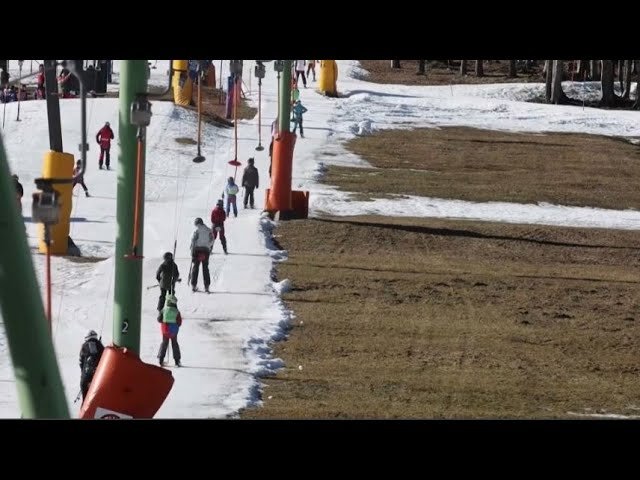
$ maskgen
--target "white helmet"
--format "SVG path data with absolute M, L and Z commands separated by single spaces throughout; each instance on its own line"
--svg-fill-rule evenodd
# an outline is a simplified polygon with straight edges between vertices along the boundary
M 97 339 L 98 337 L 97 333 L 93 330 L 90 330 L 85 337 L 85 341 L 87 341 L 91 339 Z

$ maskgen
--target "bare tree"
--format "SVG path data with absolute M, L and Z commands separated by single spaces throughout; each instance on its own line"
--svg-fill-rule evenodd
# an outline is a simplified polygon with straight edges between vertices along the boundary
M 625 101 L 630 99 L 632 68 L 633 60 L 624 60 L 624 85 L 622 97 Z
M 476 60 L 475 69 L 475 73 L 477 77 L 482 77 L 484 76 L 483 65 L 483 60 Z
M 401 67 L 401 65 L 400 60 L 391 60 L 391 68 L 394 69 L 400 69 Z
M 426 73 L 426 60 L 418 60 L 418 70 L 417 75 L 425 75 Z
M 620 87 L 621 92 L 624 88 L 623 72 L 623 68 L 624 60 L 616 60 L 618 73 L 617 74 Z
M 460 75 L 465 76 L 467 73 L 467 60 L 461 60 L 460 67 Z
M 545 99 L 547 103 L 551 103 L 552 81 L 552 60 L 545 60 L 543 71 L 545 78 Z
M 615 107 L 617 97 L 614 91 L 614 65 L 612 60 L 602 60 L 602 74 L 601 78 L 602 96 L 600 103 L 600 107 Z
M 590 60 L 591 80 L 595 80 L 599 78 L 600 78 L 600 61 L 598 60 Z
M 564 62 L 561 60 L 553 60 L 552 72 L 551 91 L 551 103 L 556 104 L 560 104 L 567 103 L 568 99 L 563 90 L 562 89 L 562 83 L 564 71 Z
M 513 59 L 509 61 L 509 77 L 517 77 L 516 60 Z

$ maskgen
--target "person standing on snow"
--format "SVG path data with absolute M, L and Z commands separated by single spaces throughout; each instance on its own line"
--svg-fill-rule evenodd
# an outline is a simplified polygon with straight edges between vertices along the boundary
M 189 280 L 194 292 L 197 290 L 197 284 L 199 267 L 202 263 L 203 276 L 205 291 L 209 292 L 210 281 L 209 262 L 209 257 L 213 247 L 214 237 L 211 230 L 204 223 L 202 219 L 198 217 L 193 224 L 197 227 L 192 236 L 190 251 L 191 251 L 192 261 Z
M 296 75 L 295 79 L 297 83 L 298 81 L 300 76 L 302 76 L 303 84 L 305 89 L 307 86 L 307 82 L 305 74 L 305 70 L 306 62 L 305 60 L 296 60 L 295 65 L 295 71 Z
M 98 132 L 96 136 L 96 141 L 100 146 L 99 169 L 102 169 L 103 163 L 103 159 L 106 155 L 105 164 L 108 171 L 110 168 L 110 152 L 111 140 L 115 138 L 114 134 L 111 128 L 109 122 L 105 122 L 105 124 Z
M 158 301 L 157 310 L 161 311 L 165 304 L 166 296 L 167 292 L 171 294 L 175 294 L 175 283 L 181 281 L 178 268 L 174 261 L 172 252 L 166 252 L 163 257 L 163 263 L 158 268 L 156 275 L 156 279 L 158 282 L 160 289 L 160 296 Z
M 233 211 L 236 218 L 238 214 L 236 202 L 236 197 L 239 191 L 239 187 L 236 185 L 233 177 L 229 177 L 227 184 L 225 188 L 225 193 L 227 198 L 226 209 L 226 216 L 228 217 L 230 213 L 231 207 L 233 205 Z
M 211 219 L 213 231 L 213 237 L 214 243 L 219 233 L 220 234 L 220 238 L 223 248 L 224 253 L 227 254 L 227 245 L 224 227 L 224 222 L 226 219 L 226 215 L 223 206 L 223 200 L 219 199 L 211 214 Z
M 90 330 L 85 337 L 84 342 L 81 348 L 79 358 L 79 363 L 81 371 L 81 376 L 80 383 L 83 403 L 91 383 L 103 352 L 104 351 L 104 347 L 94 330 Z
M 294 127 L 293 131 L 294 135 L 299 124 L 300 127 L 300 134 L 301 138 L 304 138 L 303 131 L 303 114 L 307 112 L 307 108 L 303 106 L 300 100 L 297 100 L 292 110 L 294 122 Z
M 177 306 L 177 299 L 174 294 L 168 294 L 166 298 L 165 306 L 156 319 L 161 325 L 162 341 L 158 353 L 159 366 L 164 366 L 164 358 L 168 347 L 169 341 L 171 341 L 173 357 L 177 367 L 181 367 L 181 354 L 179 345 L 177 339 L 178 332 L 182 322 L 182 318 Z
M 311 71 L 313 74 L 313 80 L 315 83 L 316 79 L 315 66 L 316 60 L 308 60 L 308 62 L 306 74 L 308 78 Z
M 86 197 L 90 196 L 87 188 L 84 182 L 84 174 L 82 174 L 82 160 L 77 160 L 76 166 L 73 172 L 73 176 L 72 191 L 78 183 L 80 184 L 84 190 Z
M 245 190 L 243 205 L 246 210 L 248 202 L 251 208 L 254 209 L 254 189 L 257 189 L 259 185 L 259 176 L 257 168 L 254 165 L 254 158 L 248 158 L 248 166 L 244 170 L 241 183 Z

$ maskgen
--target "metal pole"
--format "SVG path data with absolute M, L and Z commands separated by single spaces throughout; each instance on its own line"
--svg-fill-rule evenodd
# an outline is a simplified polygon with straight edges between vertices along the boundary
M 49 134 L 50 150 L 57 152 L 63 152 L 63 147 L 59 103 L 59 99 L 56 72 L 56 60 L 44 60 L 45 70 L 45 85 Z
M 281 93 L 279 105 L 279 132 L 290 132 L 290 119 L 291 107 L 290 103 L 291 99 L 291 78 L 292 60 L 284 60 L 284 67 L 280 79 L 280 89 Z
M 131 123 L 131 109 L 137 95 L 147 92 L 147 60 L 126 60 L 120 62 L 120 95 L 119 134 L 120 154 L 118 158 L 117 219 L 117 231 L 115 261 L 113 334 L 113 341 L 116 346 L 125 347 L 139 355 L 140 348 L 141 301 L 142 295 L 142 262 L 144 223 L 144 174 L 140 179 L 140 197 L 137 250 L 139 258 L 124 258 L 130 252 L 133 239 L 133 231 L 135 222 L 133 205 L 136 189 L 137 145 L 137 127 Z M 145 172 L 145 149 L 143 145 L 141 160 L 141 171 Z
M 67 402 L 51 338 L 47 330 L 47 325 L 40 292 L 24 230 L 24 226 L 16 205 L 15 192 L 2 142 L 0 137 L 0 201 L 5 207 L 0 210 L 0 263 L 2 270 L 0 277 L 0 305 L 13 366 L 19 403 L 23 418 L 51 418 L 66 419 L 70 418 Z
M 20 81 L 18 91 L 18 97 L 17 116 L 16 121 L 20 121 L 20 110 L 22 91 L 22 84 Z M 19 77 L 22 77 L 22 69 L 24 60 L 19 60 Z

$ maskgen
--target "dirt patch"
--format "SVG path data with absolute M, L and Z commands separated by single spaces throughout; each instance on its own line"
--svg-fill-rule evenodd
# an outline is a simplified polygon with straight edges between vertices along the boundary
M 278 277 L 292 279 L 293 289 L 283 297 L 296 316 L 288 339 L 275 345 L 274 355 L 284 360 L 286 367 L 275 376 L 264 380 L 263 407 L 242 412 L 242 418 L 574 418 L 567 412 L 634 414 L 640 390 L 639 365 L 640 303 L 637 274 L 640 263 L 640 239 L 635 232 L 558 228 L 440 220 L 355 217 L 282 222 L 278 228 L 279 243 L 289 251 L 289 260 L 279 265 Z
M 478 78 L 475 74 L 475 60 L 467 60 L 467 75 L 460 75 L 460 60 L 452 60 L 448 63 L 444 60 L 427 61 L 426 75 L 418 75 L 418 60 L 401 60 L 401 69 L 391 69 L 391 60 L 359 60 L 361 67 L 368 72 L 366 80 L 375 83 L 413 85 L 432 85 L 471 84 L 523 82 L 544 82 L 542 71 L 544 60 L 531 65 L 527 73 L 522 68 L 518 68 L 517 77 L 509 77 L 509 60 L 495 60 L 483 61 L 484 76 Z
M 360 193 L 364 198 L 382 193 L 426 196 L 475 201 L 503 201 L 525 203 L 547 202 L 557 204 L 621 209 L 640 208 L 640 192 L 634 180 L 640 176 L 640 149 L 626 140 L 595 135 L 546 133 L 542 134 L 509 133 L 460 127 L 438 129 L 386 130 L 364 137 L 358 137 L 346 143 L 346 148 L 371 163 L 377 169 L 369 169 L 329 166 L 323 181 L 347 191 Z

